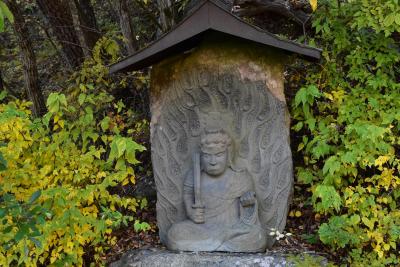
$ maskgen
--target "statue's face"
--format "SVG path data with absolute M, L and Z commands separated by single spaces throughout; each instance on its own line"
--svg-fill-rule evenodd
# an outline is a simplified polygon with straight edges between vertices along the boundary
M 224 173 L 227 167 L 227 152 L 226 150 L 221 152 L 215 153 L 208 153 L 202 152 L 201 155 L 201 165 L 204 171 L 211 176 L 215 176 L 215 177 L 219 176 Z

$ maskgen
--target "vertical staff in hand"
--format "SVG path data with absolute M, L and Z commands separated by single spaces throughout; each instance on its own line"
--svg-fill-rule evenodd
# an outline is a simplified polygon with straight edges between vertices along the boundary
M 194 203 L 192 206 L 193 209 L 203 209 L 205 208 L 201 197 L 201 180 L 200 161 L 200 154 L 198 153 L 194 153 L 193 157 L 194 171 Z M 197 222 L 200 223 L 202 222 Z

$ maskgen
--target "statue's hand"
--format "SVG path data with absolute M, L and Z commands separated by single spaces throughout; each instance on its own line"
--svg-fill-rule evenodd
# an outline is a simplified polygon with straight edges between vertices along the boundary
M 240 202 L 243 208 L 244 207 L 251 206 L 255 204 L 256 199 L 255 196 L 255 192 L 251 191 L 249 191 L 245 193 L 240 197 Z
M 205 223 L 205 215 L 204 217 L 205 212 L 205 208 L 203 207 L 192 207 L 191 213 L 189 214 L 189 218 L 195 223 L 200 224 Z

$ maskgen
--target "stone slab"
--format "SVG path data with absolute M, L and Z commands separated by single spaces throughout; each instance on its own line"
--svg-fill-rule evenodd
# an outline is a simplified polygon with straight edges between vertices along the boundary
M 127 252 L 120 260 L 111 264 L 110 267 L 192 267 L 258 267 L 274 267 L 295 266 L 288 259 L 294 255 L 277 253 L 272 252 L 262 253 L 235 253 L 203 252 L 196 253 L 192 252 L 175 252 L 159 249 L 141 249 Z M 326 266 L 326 261 L 321 259 L 321 266 Z
M 275 238 L 266 234 L 272 229 L 284 231 L 293 185 L 293 167 L 289 141 L 289 116 L 284 94 L 284 68 L 285 56 L 273 50 L 266 50 L 254 45 L 216 37 L 206 40 L 203 44 L 192 51 L 165 60 L 152 67 L 150 97 L 152 118 L 150 123 L 153 172 L 157 189 L 157 221 L 161 242 L 171 250 L 188 251 L 209 251 L 258 252 L 272 247 Z M 213 132 L 226 137 L 204 143 L 214 144 L 229 143 L 226 148 L 221 150 L 228 159 L 225 163 L 225 172 L 219 175 L 213 175 L 205 171 L 204 164 L 200 164 L 201 179 L 195 179 L 194 171 L 199 164 L 194 162 L 195 155 L 203 155 L 202 140 Z M 250 200 L 258 209 L 247 216 L 247 212 L 238 212 L 240 198 L 252 192 L 257 201 Z M 187 224 L 201 213 L 206 217 L 201 225 Z M 243 227 L 244 217 L 248 218 L 250 227 Z M 197 183 L 199 190 L 193 190 Z

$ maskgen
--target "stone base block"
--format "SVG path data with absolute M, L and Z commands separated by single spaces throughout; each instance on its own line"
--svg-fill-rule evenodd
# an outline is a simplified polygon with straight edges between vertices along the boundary
M 190 252 L 174 252 L 166 250 L 157 249 L 133 250 L 127 253 L 118 261 L 111 264 L 110 267 L 192 267 L 272 267 L 296 266 L 288 259 L 292 256 L 272 252 L 248 254 L 250 253 L 234 253 L 202 252 L 198 253 Z M 320 262 L 322 267 L 326 265 L 326 260 L 319 258 L 315 260 Z

